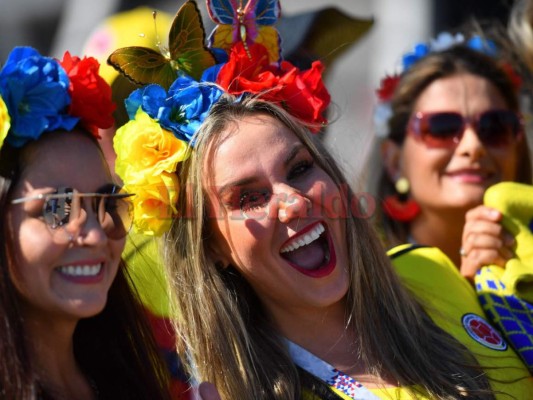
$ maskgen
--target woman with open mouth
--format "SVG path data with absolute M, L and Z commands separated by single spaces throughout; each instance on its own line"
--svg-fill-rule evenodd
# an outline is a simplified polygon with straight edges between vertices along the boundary
M 273 26 L 279 14 L 279 0 L 247 3 L 208 1 L 209 13 L 218 25 L 211 37 L 212 47 L 204 45 L 203 38 L 190 42 L 196 56 L 180 66 L 181 58 L 162 60 L 148 68 L 150 57 L 135 61 L 139 49 L 125 48 L 114 51 L 108 60 L 123 74 L 142 85 L 125 100 L 130 120 L 115 135 L 116 169 L 127 190 L 134 191 L 134 224 L 136 231 L 162 237 L 162 249 L 176 307 L 177 349 L 193 380 L 214 382 L 223 399 L 257 400 L 418 398 L 422 399 L 495 398 L 502 392 L 521 399 L 533 390 L 533 381 L 518 356 L 487 326 L 473 316 L 467 322 L 493 346 L 482 346 L 444 308 L 428 309 L 403 286 L 379 240 L 360 208 L 335 159 L 321 146 L 320 131 L 327 124 L 326 111 L 331 98 L 322 80 L 323 65 L 316 61 L 306 71 L 279 59 L 279 38 Z M 179 10 L 169 36 L 176 39 L 203 30 L 196 4 L 189 0 Z M 423 268 L 436 260 L 420 257 L 407 260 Z M 180 67 L 175 80 L 169 79 L 168 64 Z M 455 311 L 471 311 L 469 303 Z
M 187 218 L 175 218 L 165 241 L 165 249 L 179 307 L 179 325 L 185 341 L 183 358 L 192 361 L 191 371 L 202 379 L 214 382 L 224 398 L 261 399 L 373 399 L 391 396 L 430 398 L 458 398 L 462 395 L 478 398 L 494 398 L 493 389 L 520 395 L 531 389 L 532 383 L 529 374 L 515 353 L 505 345 L 489 348 L 473 340 L 465 330 L 450 329 L 450 335 L 437 325 L 448 326 L 447 316 L 439 318 L 440 309 L 429 317 L 418 302 L 402 286 L 368 221 L 347 213 L 350 194 L 336 165 L 305 128 L 284 111 L 271 104 L 254 99 L 240 101 L 222 98 L 217 102 L 197 134 L 194 151 L 182 167 L 177 215 L 188 212 Z M 416 261 L 421 269 L 436 261 L 419 257 Z M 468 321 L 477 326 L 485 321 Z M 483 371 L 481 364 L 493 367 Z M 464 313 L 472 306 L 464 304 Z

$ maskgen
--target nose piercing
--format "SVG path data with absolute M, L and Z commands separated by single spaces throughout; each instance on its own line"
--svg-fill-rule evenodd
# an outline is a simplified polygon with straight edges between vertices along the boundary
M 69 243 L 74 243 L 74 235 L 70 233 L 68 235 Z

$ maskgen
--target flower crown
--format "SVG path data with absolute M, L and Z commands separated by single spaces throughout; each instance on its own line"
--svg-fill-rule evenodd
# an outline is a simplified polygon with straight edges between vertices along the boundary
M 45 132 L 61 129 L 70 131 L 79 124 L 98 138 L 98 128 L 110 128 L 113 124 L 113 113 L 115 106 L 111 100 L 111 87 L 98 75 L 99 63 L 93 58 L 72 57 L 67 51 L 61 61 L 40 55 L 35 49 L 28 47 L 15 47 L 10 54 L 6 62 L 0 71 L 0 149 L 5 141 L 14 147 L 21 147 L 31 140 L 36 140 Z
M 178 164 L 188 157 L 194 144 L 194 136 L 216 102 L 227 92 L 238 97 L 253 96 L 279 105 L 308 126 L 312 132 L 317 132 L 327 121 L 324 115 L 330 101 L 330 96 L 322 80 L 323 65 L 316 60 L 309 70 L 302 71 L 290 63 L 281 60 L 279 32 L 273 27 L 280 14 L 279 0 L 249 1 L 246 6 L 232 10 L 218 6 L 219 1 L 207 0 L 210 17 L 218 24 L 209 39 L 209 47 L 205 43 L 205 35 L 199 11 L 194 1 L 189 0 L 178 11 L 170 29 L 168 48 L 161 54 L 149 48 L 133 47 L 118 49 L 109 56 L 108 63 L 131 80 L 144 86 L 131 93 L 125 102 L 130 121 L 118 129 L 114 141 L 114 147 L 117 154 L 116 171 L 123 181 L 126 189 L 135 192 L 134 207 L 134 227 L 136 231 L 151 235 L 160 235 L 170 228 L 171 218 L 175 216 L 179 188 L 176 172 Z
M 386 75 L 381 81 L 379 87 L 376 91 L 378 102 L 374 111 L 374 122 L 375 132 L 378 137 L 384 138 L 388 136 L 389 132 L 388 122 L 392 115 L 392 111 L 390 102 L 402 75 L 408 70 L 418 61 L 431 53 L 444 51 L 458 45 L 464 45 L 472 49 L 492 57 L 497 57 L 499 52 L 495 43 L 490 40 L 477 35 L 472 36 L 468 41 L 461 33 L 453 35 L 448 32 L 442 32 L 436 38 L 429 41 L 416 44 L 412 50 L 402 56 L 401 64 L 398 71 L 391 75 Z M 506 64 L 503 67 L 517 90 L 521 87 L 521 78 L 516 73 L 510 65 Z

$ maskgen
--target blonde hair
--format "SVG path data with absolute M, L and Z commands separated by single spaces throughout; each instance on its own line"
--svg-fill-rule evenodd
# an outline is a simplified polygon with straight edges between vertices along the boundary
M 512 8 L 509 23 L 509 36 L 514 43 L 517 51 L 522 57 L 529 69 L 533 71 L 533 1 L 529 0 L 518 0 Z
M 209 245 L 212 238 L 209 231 L 205 187 L 207 173 L 205 167 L 218 143 L 228 137 L 228 126 L 248 115 L 267 114 L 284 123 L 306 146 L 317 162 L 339 186 L 346 182 L 335 162 L 307 130 L 280 108 L 253 98 L 240 100 L 227 96 L 215 105 L 198 133 L 193 154 L 184 164 L 180 173 L 181 185 L 179 212 L 186 217 L 175 220 L 165 240 L 166 260 L 179 309 L 177 328 L 181 339 L 179 346 L 190 370 L 200 379 L 213 382 L 225 399 L 294 399 L 300 397 L 300 380 L 297 368 L 287 353 L 282 340 L 253 290 L 234 267 L 223 268 L 210 257 Z M 422 308 L 402 286 L 369 223 L 360 217 L 347 218 L 347 240 L 350 262 L 350 285 L 347 297 L 346 327 L 357 333 L 358 353 L 371 375 L 394 377 L 400 385 L 420 388 L 432 397 L 442 399 L 456 399 L 466 392 L 477 398 L 493 398 L 486 378 L 470 353 L 452 337 L 436 326 Z

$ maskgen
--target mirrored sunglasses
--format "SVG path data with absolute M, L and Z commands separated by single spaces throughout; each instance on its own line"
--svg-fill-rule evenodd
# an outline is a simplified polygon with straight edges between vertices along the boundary
M 67 233 L 70 238 L 80 230 L 87 218 L 86 206 L 83 199 L 90 199 L 92 210 L 96 216 L 103 230 L 110 239 L 123 239 L 130 230 L 132 222 L 132 205 L 130 199 L 133 194 L 124 192 L 117 186 L 112 186 L 108 191 L 97 193 L 81 193 L 71 188 L 58 188 L 55 193 L 45 193 L 12 200 L 11 204 L 20 204 L 28 201 L 43 200 L 42 215 L 45 222 L 53 234 Z
M 452 148 L 458 145 L 468 124 L 472 126 L 481 142 L 488 147 L 503 147 L 508 145 L 523 133 L 523 123 L 520 114 L 511 110 L 489 110 L 471 117 L 466 117 L 459 113 L 455 112 L 436 112 L 432 113 L 418 112 L 411 117 L 408 124 L 408 132 L 412 134 L 416 138 L 424 142 L 427 147 L 436 148 Z

